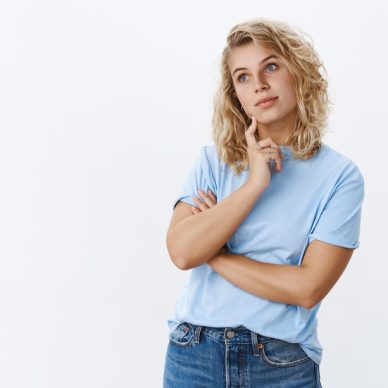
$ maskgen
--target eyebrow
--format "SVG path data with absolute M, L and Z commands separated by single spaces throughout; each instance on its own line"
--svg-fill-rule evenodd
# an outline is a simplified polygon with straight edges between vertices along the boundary
M 272 54 L 262 60 L 259 64 L 261 64 L 266 61 L 272 58 L 274 58 L 278 59 L 278 57 L 276 55 Z M 240 70 L 247 70 L 247 68 L 237 68 L 233 71 L 232 76 L 233 77 L 236 72 Z

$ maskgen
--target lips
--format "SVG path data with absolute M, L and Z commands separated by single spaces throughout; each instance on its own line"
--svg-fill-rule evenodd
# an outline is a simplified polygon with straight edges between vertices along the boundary
M 257 106 L 263 103 L 273 100 L 277 99 L 279 97 L 268 97 L 261 99 L 256 102 L 255 105 L 256 106 Z

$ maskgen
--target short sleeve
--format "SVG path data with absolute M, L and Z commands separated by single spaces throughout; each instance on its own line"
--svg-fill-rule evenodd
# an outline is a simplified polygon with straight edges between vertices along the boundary
M 211 164 L 209 161 L 215 158 L 209 158 L 208 152 L 210 152 L 210 146 L 201 146 L 197 159 L 190 170 L 182 186 L 180 194 L 175 199 L 173 206 L 173 211 L 177 203 L 181 200 L 193 206 L 197 206 L 193 200 L 192 196 L 198 197 L 198 190 L 206 192 L 210 189 L 217 196 L 217 191 L 216 184 L 212 170 Z
M 323 210 L 315 227 L 308 237 L 308 243 L 315 239 L 348 248 L 359 248 L 359 242 L 361 215 L 362 205 L 364 198 L 364 180 L 359 170 L 356 165 L 352 163 L 347 167 L 339 178 Z

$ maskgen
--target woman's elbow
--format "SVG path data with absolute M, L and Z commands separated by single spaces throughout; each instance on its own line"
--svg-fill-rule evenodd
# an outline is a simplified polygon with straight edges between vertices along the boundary
M 169 256 L 174 265 L 178 268 L 182 270 L 186 270 L 190 269 L 190 266 L 188 265 L 188 261 L 185 257 L 185 255 L 178 251 L 177 247 L 176 246 L 167 235 L 166 242 L 167 248 Z
M 192 268 L 187 264 L 187 262 L 185 260 L 173 258 L 169 257 L 171 258 L 171 260 L 177 268 L 183 270 L 188 270 Z

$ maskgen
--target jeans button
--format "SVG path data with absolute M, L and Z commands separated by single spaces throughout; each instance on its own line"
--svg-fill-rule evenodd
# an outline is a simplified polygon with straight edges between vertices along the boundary
M 231 330 L 227 332 L 227 337 L 229 338 L 233 338 L 235 336 L 235 332 Z

